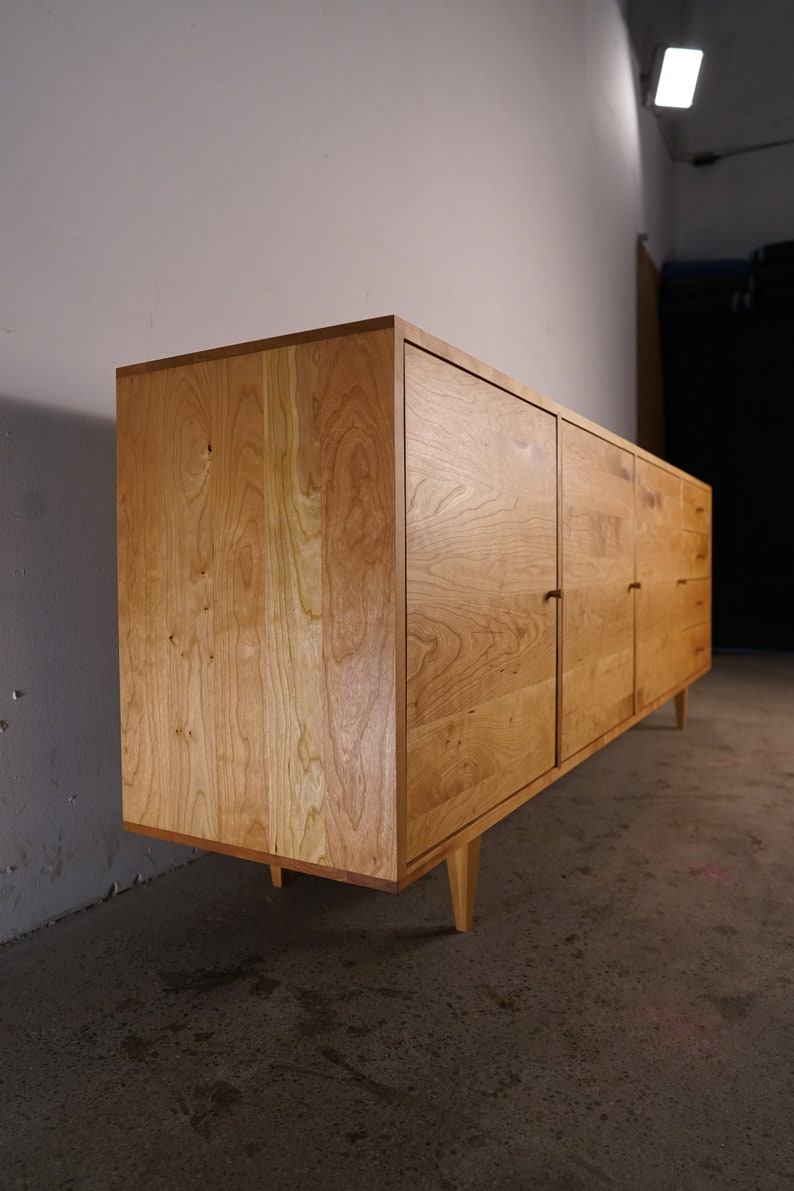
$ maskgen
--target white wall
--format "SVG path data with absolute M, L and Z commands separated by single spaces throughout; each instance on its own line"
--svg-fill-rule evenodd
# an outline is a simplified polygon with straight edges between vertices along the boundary
M 7 582 L 0 642 L 0 717 L 11 724 L 0 736 L 0 940 L 191 854 L 120 834 L 113 496 L 114 368 L 122 364 L 393 311 L 629 438 L 635 431 L 635 239 L 644 231 L 658 260 L 671 242 L 672 174 L 654 127 L 637 114 L 634 65 L 616 0 L 127 0 L 0 0 L 0 160 L 3 166 L 0 314 L 0 396 L 14 400 L 0 410 L 8 428 L 0 545 Z M 47 511 L 34 531 L 17 505 L 24 490 Z
M 9 396 L 113 414 L 113 370 L 119 364 L 382 313 L 397 313 L 630 437 L 634 431 L 634 239 L 645 223 L 633 72 L 625 29 L 615 0 L 273 0 L 51 0 L 0 5 L 1 158 L 8 187 L 4 202 L 4 286 L 0 301 L 2 386 Z
M 662 141 L 655 118 L 648 109 L 639 108 L 639 125 L 640 137 L 642 234 L 645 238 L 645 246 L 658 268 L 673 254 L 675 243 L 675 167 Z
M 753 154 L 723 159 L 710 166 L 696 167 L 681 164 L 676 166 L 676 225 L 675 256 L 680 259 L 746 258 L 752 250 L 766 243 L 794 239 L 794 210 L 792 206 L 794 191 L 794 144 Z
M 691 0 L 690 27 L 692 42 L 705 50 L 693 108 L 673 118 L 676 144 L 683 153 L 718 152 L 794 138 L 794 92 L 792 88 L 794 53 L 794 6 L 790 0 L 766 0 L 760 5 L 741 0 Z M 709 166 L 676 165 L 675 254 L 679 259 L 745 257 L 755 248 L 765 243 L 794 238 L 794 213 L 791 200 L 794 191 L 794 144 L 724 158 Z
M 193 857 L 194 850 L 123 832 L 121 818 L 115 571 L 115 439 L 113 422 L 0 399 L 0 924 L 0 942 L 128 886 Z

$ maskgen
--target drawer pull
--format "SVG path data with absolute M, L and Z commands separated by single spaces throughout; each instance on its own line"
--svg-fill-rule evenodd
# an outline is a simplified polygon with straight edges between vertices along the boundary
M 684 585 L 688 582 L 686 578 L 679 578 L 677 581 L 677 585 Z
M 561 589 L 555 589 L 547 593 L 547 600 L 552 598 L 557 599 L 562 599 L 563 593 Z
M 697 560 L 705 560 L 706 558 L 706 554 L 704 553 L 698 553 L 696 557 Z
M 636 582 L 636 581 L 629 584 L 629 590 L 641 590 L 642 586 L 641 582 Z
M 700 506 L 696 507 L 695 512 L 699 514 L 705 512 L 705 506 Z

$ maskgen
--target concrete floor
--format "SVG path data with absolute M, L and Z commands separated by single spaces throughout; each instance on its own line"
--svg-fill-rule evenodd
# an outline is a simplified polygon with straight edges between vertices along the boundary
M 454 933 L 444 869 L 438 869 L 398 897 L 301 876 L 277 892 L 262 867 L 214 855 L 0 950 L 0 1185 L 4 1191 L 148 1189 L 494 1189 L 670 1191 L 792 1191 L 794 1166 L 794 658 L 723 657 L 691 693 L 688 729 L 678 734 L 670 704 L 491 831 L 484 840 L 474 931 Z

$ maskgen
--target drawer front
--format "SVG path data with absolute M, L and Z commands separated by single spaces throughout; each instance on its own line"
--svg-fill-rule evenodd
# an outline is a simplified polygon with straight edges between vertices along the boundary
M 680 640 L 681 674 L 682 679 L 699 672 L 711 665 L 711 626 L 708 622 L 682 631 Z
M 709 579 L 689 581 L 681 586 L 681 628 L 688 628 L 705 623 L 710 622 L 711 614 L 711 583 Z
M 682 566 L 680 578 L 708 578 L 711 572 L 710 545 L 710 535 L 693 531 L 683 531 L 681 549 L 682 553 L 681 560 Z
M 697 531 L 708 533 L 711 527 L 711 493 L 709 489 L 700 487 L 683 480 L 682 491 L 682 526 L 684 530 Z

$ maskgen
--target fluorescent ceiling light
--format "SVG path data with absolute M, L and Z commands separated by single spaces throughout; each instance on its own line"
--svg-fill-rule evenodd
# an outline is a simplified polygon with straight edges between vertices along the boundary
M 694 92 L 703 55 L 702 50 L 678 48 L 666 48 L 656 92 L 653 102 L 655 106 L 683 108 L 689 108 L 692 104 Z

